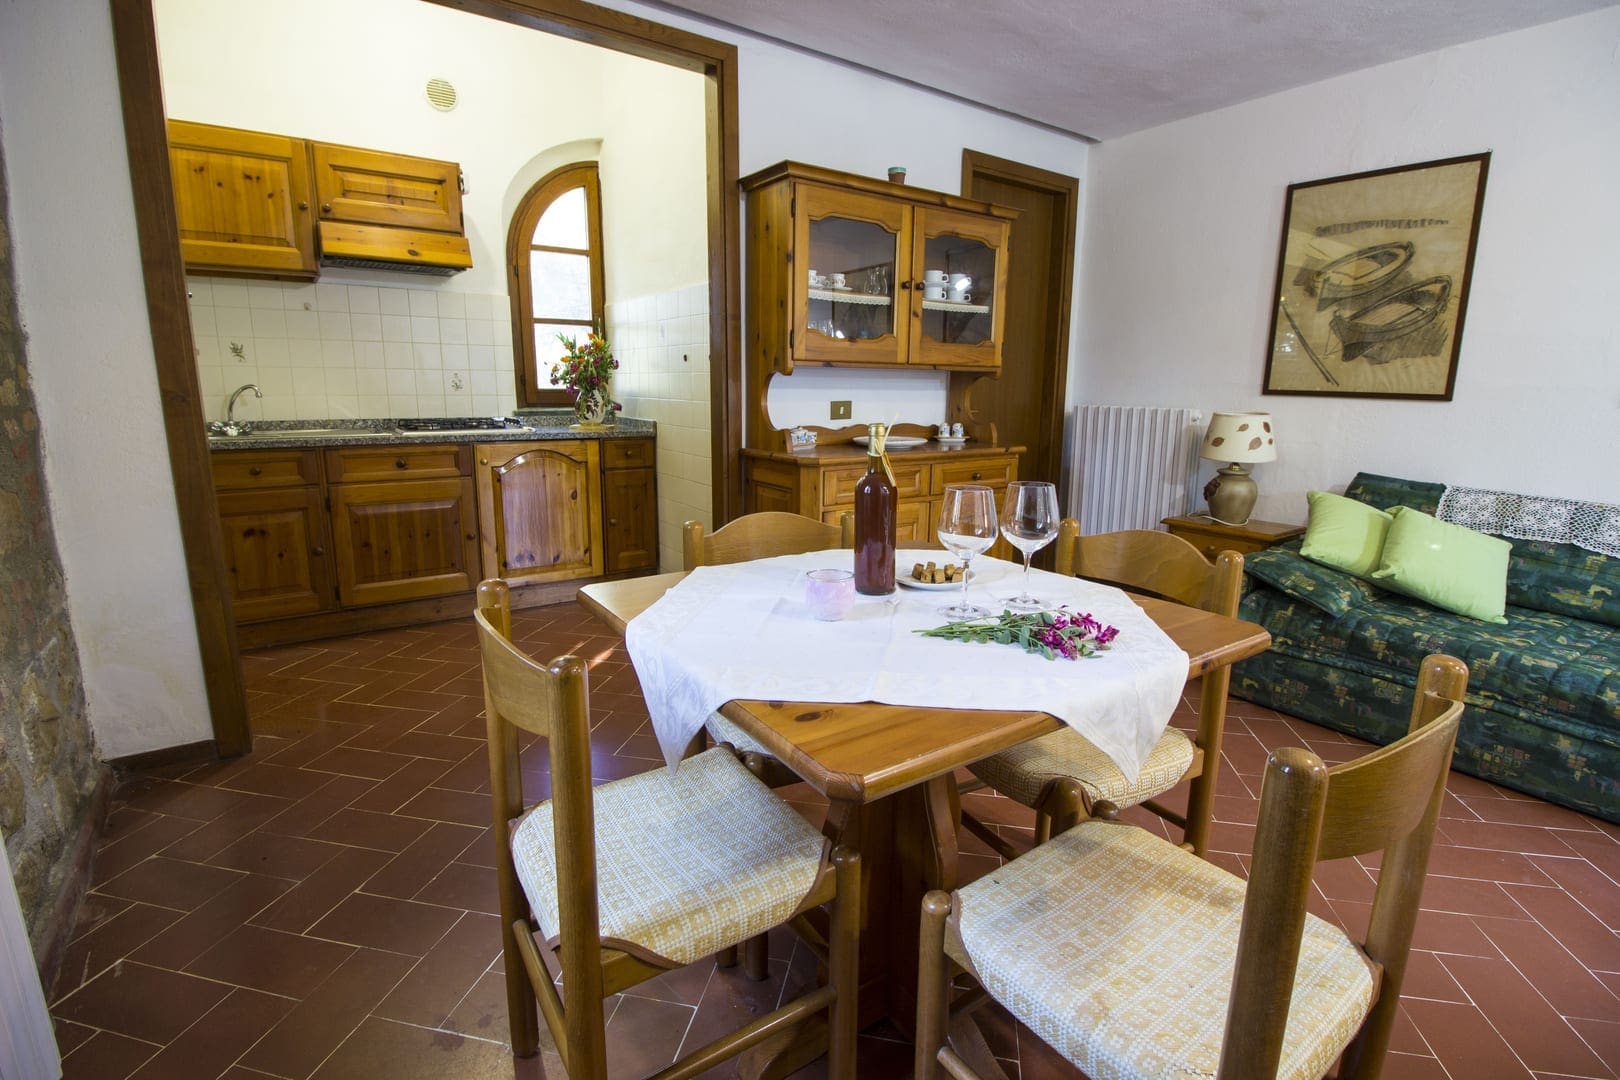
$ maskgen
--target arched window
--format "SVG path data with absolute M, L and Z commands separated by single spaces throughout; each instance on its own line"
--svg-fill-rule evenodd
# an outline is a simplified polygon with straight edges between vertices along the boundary
M 558 169 L 541 180 L 525 195 L 511 223 L 508 244 L 517 392 L 519 405 L 570 404 L 569 392 L 551 383 L 550 366 L 563 354 L 557 335 L 581 336 L 603 326 L 604 290 L 600 196 L 596 163 L 578 163 Z

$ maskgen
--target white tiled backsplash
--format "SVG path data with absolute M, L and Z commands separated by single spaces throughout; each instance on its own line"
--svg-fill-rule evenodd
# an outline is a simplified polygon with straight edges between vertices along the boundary
M 682 568 L 681 528 L 686 520 L 698 520 L 712 528 L 710 418 L 709 283 L 699 282 L 676 290 L 608 304 L 606 311 L 607 332 L 620 365 L 614 383 L 614 395 L 623 405 L 626 414 L 658 422 L 657 455 L 660 553 L 661 567 L 667 571 Z
M 235 415 L 248 419 L 315 419 L 353 417 L 486 416 L 510 413 L 516 405 L 509 301 L 504 295 L 338 283 L 244 282 L 214 277 L 190 277 L 187 282 L 206 418 L 224 419 L 227 398 L 235 388 L 253 382 L 264 392 L 262 401 L 247 393 L 239 399 Z

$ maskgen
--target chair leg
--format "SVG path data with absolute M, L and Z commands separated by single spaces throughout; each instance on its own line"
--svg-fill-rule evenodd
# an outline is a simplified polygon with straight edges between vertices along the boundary
M 742 947 L 742 952 L 745 975 L 752 981 L 764 981 L 768 975 L 769 946 L 768 935 L 761 934 L 747 940 Z
M 1089 814 L 1084 789 L 1073 778 L 1062 778 L 1051 783 L 1044 794 L 1042 808 L 1047 816 L 1049 824 L 1049 838 L 1058 835 L 1071 828 Z
M 934 1080 L 938 1071 L 938 1054 L 945 1045 L 949 1002 L 949 967 L 943 946 L 946 920 L 951 911 L 952 901 L 950 894 L 933 889 L 924 897 L 919 938 L 919 979 L 913 1080 Z
M 1037 810 L 1034 829 L 1033 845 L 1038 847 L 1048 841 L 1051 837 L 1052 818 L 1042 811 Z
M 503 920 L 502 934 L 509 1028 L 513 1056 L 521 1058 L 535 1057 L 539 1050 L 537 1003 L 535 991 L 529 980 L 523 959 L 517 948 L 513 926 Z
M 853 849 L 840 844 L 831 855 L 835 870 L 837 893 L 829 929 L 829 982 L 835 994 L 828 1016 L 829 1043 L 828 1058 L 829 1080 L 855 1080 L 859 970 L 859 929 L 861 918 L 861 870 L 859 853 Z

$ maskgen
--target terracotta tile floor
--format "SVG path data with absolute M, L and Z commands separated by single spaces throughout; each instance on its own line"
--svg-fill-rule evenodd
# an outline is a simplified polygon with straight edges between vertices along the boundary
M 508 1049 L 491 864 L 481 693 L 471 624 L 465 621 L 261 651 L 244 658 L 257 746 L 252 756 L 226 764 L 162 770 L 121 784 L 68 957 L 51 996 L 67 1078 L 511 1077 Z M 1386 1077 L 1616 1077 L 1620 1064 L 1620 828 L 1454 773 Z M 783 990 L 813 976 L 813 967 L 784 934 L 773 949 L 771 980 L 756 984 L 708 962 L 670 974 L 618 997 L 608 1025 L 613 1077 L 639 1075 L 776 1002 Z M 591 658 L 598 776 L 627 776 L 657 764 L 643 703 L 620 642 L 573 603 L 518 614 L 516 634 L 538 656 L 577 651 Z M 1357 755 L 1363 744 L 1234 700 L 1215 838 L 1218 862 L 1242 871 L 1251 845 L 1259 777 L 1269 748 L 1305 743 L 1331 763 Z M 1373 889 L 1367 866 L 1351 860 L 1320 867 L 1313 909 L 1360 931 Z M 985 1010 L 986 1039 L 1015 1078 L 1077 1075 L 1004 1014 Z M 910 1048 L 880 1031 L 861 1038 L 862 1076 L 907 1076 Z M 966 800 L 981 816 L 1026 835 L 1030 815 L 1006 800 L 979 793 Z M 972 838 L 965 839 L 967 874 L 977 877 L 996 863 Z M 812 819 L 822 811 L 804 788 L 783 790 Z M 531 789 L 544 789 L 543 764 L 526 771 Z M 539 1075 L 531 1061 L 517 1075 Z

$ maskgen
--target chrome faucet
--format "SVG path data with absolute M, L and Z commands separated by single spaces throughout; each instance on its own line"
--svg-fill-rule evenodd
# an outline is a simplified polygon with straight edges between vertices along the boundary
M 234 420 L 234 408 L 240 396 L 251 389 L 256 398 L 262 399 L 264 395 L 258 386 L 250 383 L 239 387 L 233 391 L 228 400 L 226 420 L 222 423 L 217 421 L 212 422 L 208 425 L 209 433 L 228 436 L 238 436 L 250 433 L 251 425 L 245 421 L 239 422 Z

